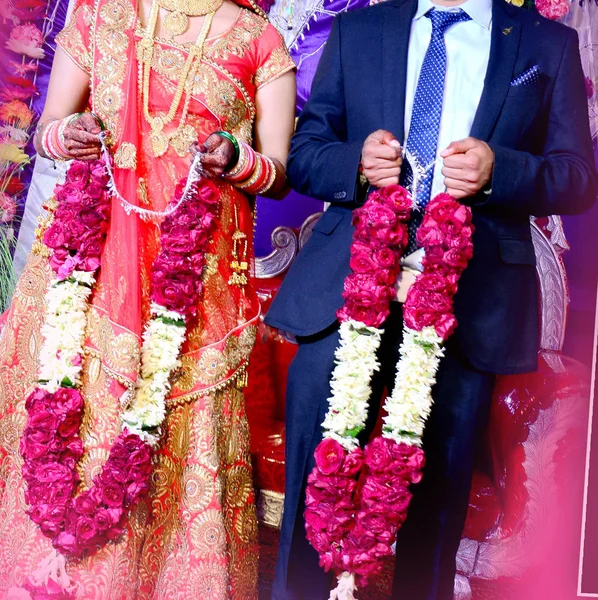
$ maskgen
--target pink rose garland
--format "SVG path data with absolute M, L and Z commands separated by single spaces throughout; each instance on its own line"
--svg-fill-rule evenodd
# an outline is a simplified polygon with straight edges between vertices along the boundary
M 320 565 L 326 570 L 354 575 L 358 586 L 366 584 L 369 578 L 380 574 L 385 559 L 391 556 L 398 531 L 406 519 L 411 496 L 410 486 L 421 480 L 425 463 L 424 453 L 417 445 L 396 441 L 389 436 L 392 429 L 385 425 L 382 436 L 371 441 L 363 452 L 359 447 L 348 452 L 336 439 L 324 438 L 315 451 L 316 466 L 308 478 L 305 515 L 307 538 L 320 556 Z M 370 326 L 380 327 L 388 315 L 401 253 L 406 241 L 402 231 L 409 217 L 406 190 L 393 186 L 373 193 L 363 207 L 355 211 L 354 222 L 356 227 L 351 250 L 351 273 L 345 280 L 344 306 L 338 312 L 339 321 L 353 319 Z M 446 341 L 457 325 L 453 310 L 453 301 L 459 279 L 473 254 L 471 211 L 447 194 L 439 194 L 428 204 L 416 239 L 425 250 L 424 269 L 410 289 L 404 307 L 404 325 L 416 333 L 432 326 L 441 341 Z M 381 205 L 395 211 L 396 218 L 380 209 Z M 362 488 L 358 488 L 358 481 L 363 474 Z M 387 248 L 378 246 L 380 240 Z
M 406 190 L 398 185 L 375 191 L 371 194 L 364 206 L 354 211 L 353 221 L 355 228 L 351 250 L 350 264 L 353 272 L 345 279 L 343 298 L 346 304 L 336 313 L 340 322 L 354 320 L 379 329 L 390 313 L 390 303 L 395 293 L 394 287 L 400 268 L 399 260 L 408 242 L 408 225 L 411 209 L 411 201 Z M 327 571 L 331 569 L 337 572 L 347 570 L 348 553 L 344 542 L 355 528 L 357 509 L 354 493 L 357 487 L 357 477 L 361 472 L 366 458 L 362 449 L 358 447 L 349 452 L 336 440 L 327 437 L 320 443 L 315 452 L 316 466 L 308 478 L 305 515 L 307 539 L 320 555 L 320 565 Z
M 83 418 L 84 402 L 80 389 L 62 387 L 53 393 L 37 387 L 26 400 L 28 421 L 19 447 L 24 461 L 23 476 L 27 484 L 25 498 L 30 507 L 27 513 L 62 555 L 81 558 L 123 535 L 129 510 L 149 491 L 153 451 L 151 445 L 124 428 L 113 444 L 107 461 L 91 488 L 75 496 L 81 481 L 76 467 L 85 452 L 79 432 Z M 176 312 L 184 319 L 195 312 L 203 291 L 201 277 L 220 205 L 219 188 L 209 180 L 191 184 L 185 204 L 165 219 L 161 226 L 162 249 L 153 265 L 151 299 L 168 310 Z M 44 235 L 44 243 L 54 251 L 49 262 L 59 281 L 70 278 L 75 271 L 95 272 L 99 268 L 109 220 L 110 204 L 106 163 L 102 160 L 89 163 L 74 160 L 69 170 L 64 184 L 56 186 L 55 197 L 59 202 L 52 224 Z M 28 580 L 24 588 L 36 598 L 71 598 L 69 590 L 58 589 L 56 582 L 41 587 Z M 181 200 L 186 187 L 183 181 L 176 188 L 173 206 Z

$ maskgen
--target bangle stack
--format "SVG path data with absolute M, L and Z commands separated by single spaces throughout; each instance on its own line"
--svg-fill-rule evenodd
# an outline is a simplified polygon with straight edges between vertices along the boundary
M 43 150 L 47 157 L 53 160 L 64 161 L 72 159 L 65 145 L 64 134 L 66 128 L 76 115 L 72 115 L 64 119 L 52 121 L 46 127 L 41 138 L 41 145 Z
M 242 141 L 239 145 L 239 157 L 237 163 L 229 172 L 225 173 L 224 177 L 235 186 L 249 194 L 254 195 L 263 194 L 269 190 L 275 182 L 277 173 L 276 166 L 273 160 L 255 151 L 247 144 Z
M 44 152 L 47 157 L 53 160 L 58 160 L 63 161 L 68 159 L 68 155 L 64 146 L 64 142 L 61 140 L 62 128 L 64 120 L 51 121 L 45 128 L 41 140 L 41 145 Z

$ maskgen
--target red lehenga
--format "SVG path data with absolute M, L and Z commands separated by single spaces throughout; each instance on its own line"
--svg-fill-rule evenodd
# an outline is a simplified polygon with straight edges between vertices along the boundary
M 221 182 L 222 210 L 208 261 L 204 297 L 184 351 L 183 364 L 174 381 L 164 435 L 155 464 L 150 496 L 132 512 L 124 537 L 79 562 L 67 563 L 69 578 L 78 586 L 78 600 L 181 599 L 249 600 L 257 596 L 257 532 L 247 424 L 243 394 L 248 360 L 254 341 L 260 304 L 235 263 L 251 262 L 252 214 L 248 198 L 231 186 Z M 139 363 L 140 336 L 149 311 L 149 272 L 159 246 L 158 226 L 126 211 L 115 198 L 112 209 L 111 226 L 89 314 L 83 390 L 87 404 L 82 436 L 87 450 L 80 466 L 84 486 L 89 486 L 108 455 L 111 444 L 120 430 L 120 397 L 135 384 Z M 191 156 L 179 156 L 171 147 L 163 157 L 154 158 L 140 99 L 136 48 L 141 38 L 135 0 L 79 0 L 68 26 L 57 39 L 60 45 L 91 78 L 91 109 L 102 118 L 114 141 L 116 181 L 120 192 L 130 203 L 153 210 L 163 210 L 172 197 L 175 184 L 187 174 Z M 35 381 L 49 271 L 45 249 L 37 242 L 0 333 L 0 597 L 6 598 L 8 589 L 20 586 L 51 550 L 51 545 L 27 515 L 18 443 L 26 421 L 24 401 Z M 207 39 L 201 67 L 194 77 L 189 118 L 201 141 L 220 128 L 251 144 L 256 90 L 294 67 L 280 36 L 258 11 L 241 7 L 235 24 L 223 34 Z M 187 55 L 187 47 L 157 39 L 149 99 L 151 114 L 168 111 Z

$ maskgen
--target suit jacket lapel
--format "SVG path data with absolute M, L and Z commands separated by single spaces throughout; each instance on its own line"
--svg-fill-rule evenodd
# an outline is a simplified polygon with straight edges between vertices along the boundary
M 382 40 L 383 106 L 383 127 L 392 132 L 399 141 L 403 144 L 404 129 L 405 92 L 407 69 L 407 57 L 412 19 L 417 7 L 417 0 L 394 0 L 387 5 L 388 9 L 385 13 Z
M 504 0 L 493 0 L 493 11 L 490 56 L 483 91 L 472 127 L 470 135 L 481 140 L 488 141 L 492 133 L 508 92 L 514 73 L 514 68 L 518 53 L 521 35 L 521 27 L 519 22 L 516 18 L 516 10 L 508 6 Z

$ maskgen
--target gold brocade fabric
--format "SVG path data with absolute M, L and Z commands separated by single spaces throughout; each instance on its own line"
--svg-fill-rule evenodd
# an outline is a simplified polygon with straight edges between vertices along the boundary
M 132 511 L 124 537 L 80 562 L 69 562 L 66 569 L 77 589 L 76 600 L 251 600 L 257 597 L 257 530 L 250 458 L 249 435 L 242 390 L 249 356 L 255 339 L 259 304 L 250 286 L 230 285 L 234 255 L 233 236 L 243 235 L 248 244 L 244 258 L 251 264 L 252 216 L 248 198 L 228 184 L 220 182 L 221 211 L 207 260 L 203 297 L 183 350 L 181 370 L 174 374 L 163 438 L 157 457 L 148 498 Z M 141 335 L 148 317 L 151 265 L 159 250 L 159 228 L 126 212 L 115 199 L 100 272 L 88 315 L 82 390 L 86 403 L 82 435 L 86 451 L 80 467 L 84 486 L 89 486 L 102 467 L 120 427 L 120 398 L 134 387 L 139 368 Z M 152 155 L 148 124 L 142 118 L 138 84 L 136 0 L 79 0 L 58 43 L 91 78 L 90 108 L 100 116 L 113 135 L 117 186 L 127 200 L 143 208 L 162 211 L 173 196 L 175 185 L 187 174 L 191 160 L 170 150 L 158 160 Z M 2 319 L 0 338 L 0 598 L 5 598 L 9 588 L 21 586 L 51 550 L 50 542 L 27 516 L 18 443 L 26 422 L 25 399 L 35 383 L 45 306 L 44 299 L 50 272 L 46 258 L 34 253 L 19 283 L 13 303 Z M 208 40 L 203 64 L 194 83 L 188 118 L 201 143 L 215 130 L 226 128 L 250 143 L 255 116 L 255 94 L 259 88 L 294 67 L 276 30 L 259 15 L 242 8 L 234 25 L 227 32 Z M 186 58 L 186 47 L 158 41 L 152 72 L 150 104 L 152 115 L 169 109 L 181 64 Z

